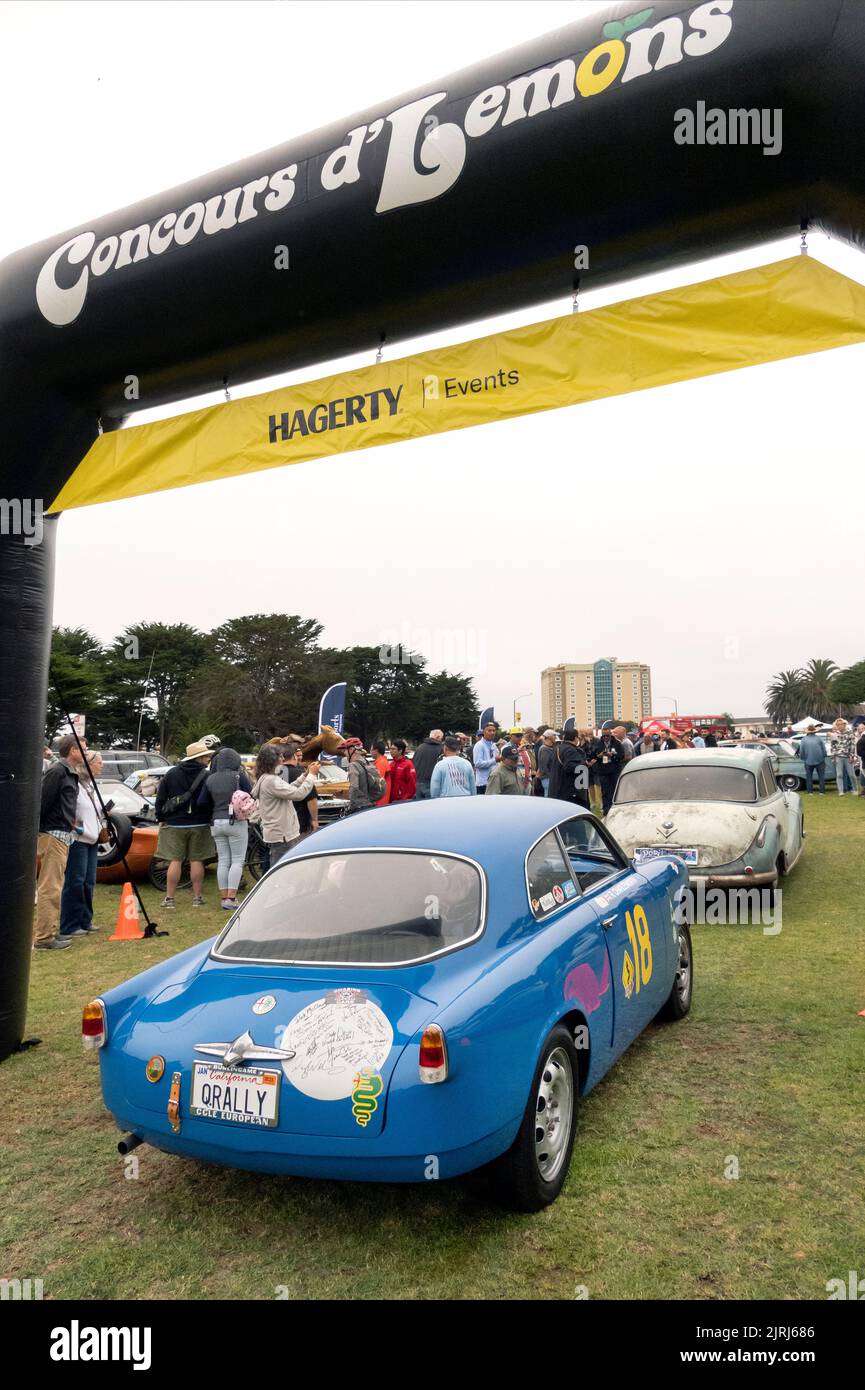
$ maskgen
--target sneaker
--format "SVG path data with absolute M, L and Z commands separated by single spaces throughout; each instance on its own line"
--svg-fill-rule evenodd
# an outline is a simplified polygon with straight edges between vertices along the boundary
M 203 896 L 195 896 L 192 900 L 192 907 L 196 908 L 205 907 L 205 902 Z
M 71 941 L 55 937 L 51 941 L 34 943 L 33 950 L 50 950 L 65 949 L 71 946 Z
M 233 911 L 236 906 L 236 902 L 228 899 L 223 899 L 221 905 L 223 911 Z
M 160 907 L 167 910 L 173 910 L 175 907 L 175 903 L 173 897 L 166 897 L 160 902 Z
M 86 930 L 82 928 L 78 928 L 71 931 L 61 932 L 59 934 L 60 939 L 65 940 L 75 937 L 88 934 Z

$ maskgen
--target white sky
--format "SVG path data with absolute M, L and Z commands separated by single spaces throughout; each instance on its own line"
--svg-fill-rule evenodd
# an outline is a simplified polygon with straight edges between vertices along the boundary
M 86 626 L 105 640 L 134 620 L 186 621 L 205 629 L 244 612 L 285 611 L 319 619 L 328 645 L 401 641 L 426 652 L 432 669 L 460 669 L 474 677 L 480 701 L 509 722 L 515 697 L 524 722 L 540 719 L 540 671 L 544 665 L 614 656 L 651 664 L 656 711 L 759 713 L 769 676 L 818 655 L 845 665 L 862 658 L 863 509 L 861 400 L 865 345 L 399 445 L 266 473 L 68 513 L 59 525 L 55 623 Z M 604 4 L 506 0 L 484 3 L 80 3 L 0 4 L 0 109 L 4 198 L 0 255 L 357 112 L 564 24 Z M 795 254 L 794 239 L 581 296 L 583 309 Z M 569 311 L 566 300 L 388 348 L 392 357 Z M 865 281 L 862 256 L 812 233 L 811 252 L 850 277 Z M 377 537 L 383 563 L 374 568 L 355 552 L 358 503 Z M 336 371 L 336 363 L 323 363 L 233 392 L 235 396 Z M 483 499 L 502 506 L 482 540 L 470 515 Z M 136 423 L 221 398 L 208 397 L 135 416 Z M 466 524 L 436 530 L 438 511 L 456 507 Z M 336 504 L 351 496 L 350 516 Z

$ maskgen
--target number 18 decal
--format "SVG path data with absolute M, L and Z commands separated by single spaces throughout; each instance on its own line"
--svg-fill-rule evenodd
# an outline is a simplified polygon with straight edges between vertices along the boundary
M 626 927 L 633 955 L 624 954 L 622 973 L 622 981 L 626 997 L 630 998 L 634 990 L 639 994 L 641 987 L 650 981 L 652 973 L 652 952 L 650 936 L 646 914 L 642 906 L 638 904 L 634 909 L 633 916 L 630 910 L 626 912 Z

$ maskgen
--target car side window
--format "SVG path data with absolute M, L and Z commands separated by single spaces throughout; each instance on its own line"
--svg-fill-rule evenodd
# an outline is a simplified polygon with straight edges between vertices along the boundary
M 591 888 L 618 873 L 623 866 L 618 856 L 604 838 L 594 822 L 585 817 L 577 817 L 559 826 L 559 830 L 573 871 L 583 891 Z
M 530 851 L 527 862 L 527 879 L 531 910 L 536 920 L 542 920 L 569 900 L 576 898 L 577 891 L 559 842 L 554 831 L 549 831 Z
M 767 759 L 764 766 L 762 774 L 762 782 L 761 795 L 765 798 L 773 797 L 778 789 L 771 761 Z

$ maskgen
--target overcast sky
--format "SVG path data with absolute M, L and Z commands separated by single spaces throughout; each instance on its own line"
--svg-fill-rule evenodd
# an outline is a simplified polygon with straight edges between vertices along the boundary
M 403 641 L 426 652 L 432 669 L 461 669 L 475 679 L 479 700 L 509 722 L 515 698 L 525 722 L 540 719 L 540 672 L 544 665 L 612 656 L 651 664 L 656 711 L 759 713 L 768 677 L 817 655 L 847 664 L 865 657 L 861 601 L 865 548 L 865 491 L 862 467 L 862 385 L 865 345 L 359 453 L 289 468 L 71 512 L 60 522 L 54 621 L 87 627 L 105 640 L 134 620 L 186 621 L 204 629 L 246 612 L 285 611 L 319 619 L 328 645 Z M 4 199 L 0 256 L 422 85 L 605 5 L 585 3 L 449 3 L 34 3 L 0 5 L 0 105 Z M 798 250 L 794 239 L 581 296 L 583 309 L 785 257 Z M 564 300 L 388 348 L 393 357 L 570 311 Z M 484 539 L 474 525 L 436 532 L 435 517 L 458 506 L 467 515 L 480 500 L 501 503 Z M 865 283 L 862 256 L 813 234 L 811 252 L 835 268 Z M 354 552 L 359 507 L 378 534 L 382 563 L 375 567 Z M 335 371 L 334 362 L 234 391 L 235 396 Z M 134 417 L 137 423 L 220 399 L 211 396 Z M 368 363 L 367 355 L 343 359 L 341 366 Z

